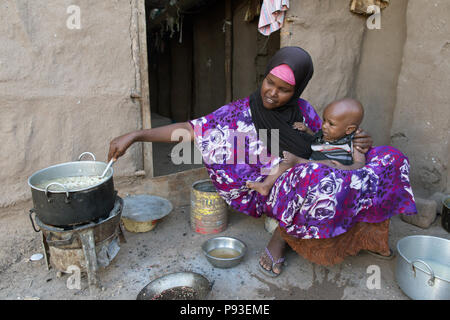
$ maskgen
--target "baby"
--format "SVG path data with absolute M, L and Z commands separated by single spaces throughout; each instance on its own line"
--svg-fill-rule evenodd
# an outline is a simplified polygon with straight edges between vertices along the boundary
M 258 191 L 261 195 L 268 195 L 274 183 L 282 173 L 298 164 L 310 162 L 322 163 L 326 165 L 344 170 L 353 170 L 361 168 L 365 165 L 365 155 L 357 150 L 353 148 L 352 139 L 354 134 L 362 121 L 364 113 L 363 107 L 359 101 L 349 98 L 345 98 L 331 103 L 326 107 L 323 113 L 323 118 L 322 129 L 315 133 L 303 123 L 299 122 L 294 123 L 293 128 L 307 133 L 313 135 L 314 139 L 311 146 L 312 152 L 309 160 L 298 157 L 286 151 L 282 152 L 284 157 L 278 167 L 276 173 L 267 176 L 263 182 L 254 182 L 248 181 L 246 184 L 248 188 Z

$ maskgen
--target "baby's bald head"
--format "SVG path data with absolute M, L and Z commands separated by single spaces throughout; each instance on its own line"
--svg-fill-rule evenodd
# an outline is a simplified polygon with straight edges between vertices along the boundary
M 358 100 L 350 98 L 342 98 L 344 99 L 337 100 L 329 104 L 324 111 L 324 113 L 326 109 L 330 109 L 328 111 L 340 116 L 344 116 L 345 121 L 347 125 L 354 125 L 358 127 L 361 123 L 363 119 L 364 115 L 364 110 L 362 104 Z
M 350 98 L 344 98 L 330 103 L 325 109 L 323 113 L 323 120 L 322 129 L 325 141 L 333 141 L 338 139 L 355 131 L 361 123 L 364 115 L 364 110 L 362 104 L 357 100 Z

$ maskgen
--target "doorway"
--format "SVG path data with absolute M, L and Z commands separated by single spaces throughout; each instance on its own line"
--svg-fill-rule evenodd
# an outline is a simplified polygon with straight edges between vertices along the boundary
M 146 0 L 147 45 L 151 119 L 153 128 L 173 123 L 188 121 L 208 114 L 229 102 L 246 97 L 258 88 L 263 79 L 266 64 L 270 58 L 280 48 L 280 38 L 279 31 L 265 37 L 257 31 L 258 20 L 257 7 L 263 1 L 255 0 L 178 0 Z M 204 164 L 193 164 L 193 143 L 191 147 L 192 163 L 176 165 L 172 163 L 171 154 L 174 144 L 153 143 L 153 158 L 154 176 L 159 176 L 200 167 Z

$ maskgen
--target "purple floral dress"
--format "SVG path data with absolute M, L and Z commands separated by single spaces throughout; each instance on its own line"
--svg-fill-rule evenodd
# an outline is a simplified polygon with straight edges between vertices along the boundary
M 335 237 L 347 231 L 358 222 L 379 223 L 397 214 L 417 214 L 414 198 L 409 180 L 409 160 L 398 150 L 389 146 L 373 147 L 366 155 L 366 166 L 358 170 L 346 171 L 316 163 L 300 164 L 284 172 L 277 180 L 268 196 L 264 196 L 246 187 L 246 181 L 263 181 L 269 172 L 280 162 L 281 158 L 268 155 L 266 147 L 258 138 L 255 126 L 252 121 L 248 98 L 230 103 L 203 117 L 190 121 L 195 133 L 195 142 L 202 155 L 205 166 L 218 192 L 231 207 L 250 216 L 259 217 L 264 214 L 276 219 L 289 235 L 303 239 L 318 239 Z M 299 99 L 299 107 L 309 128 L 316 132 L 321 126 L 321 120 L 314 109 L 307 101 Z

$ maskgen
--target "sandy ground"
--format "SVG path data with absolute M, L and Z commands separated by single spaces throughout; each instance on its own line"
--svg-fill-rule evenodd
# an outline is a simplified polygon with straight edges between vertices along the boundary
M 239 238 L 248 245 L 248 252 L 241 264 L 231 269 L 218 269 L 209 264 L 201 251 L 201 243 L 216 235 L 205 235 L 194 232 L 190 226 L 190 209 L 189 205 L 177 207 L 151 231 L 144 233 L 132 233 L 125 231 L 126 243 L 120 243 L 120 251 L 108 267 L 100 269 L 98 273 L 101 288 L 91 293 L 88 286 L 86 274 L 82 277 L 81 290 L 67 288 L 68 273 L 59 278 L 55 269 L 47 270 L 44 260 L 32 262 L 29 258 L 35 253 L 42 253 L 41 236 L 33 230 L 27 212 L 33 206 L 31 201 L 0 210 L 0 299 L 16 300 L 23 299 L 135 299 L 141 289 L 153 279 L 168 273 L 182 271 L 192 271 L 202 274 L 213 283 L 212 290 L 207 299 L 355 299 L 408 299 L 396 284 L 395 277 L 395 259 L 390 261 L 381 260 L 365 253 L 350 257 L 340 264 L 329 268 L 313 264 L 295 254 L 292 250 L 288 249 L 286 255 L 288 264 L 284 269 L 282 275 L 275 279 L 266 277 L 258 270 L 258 258 L 271 236 L 264 228 L 264 219 L 255 219 L 234 211 L 228 213 L 228 228 L 220 234 Z M 426 230 L 407 224 L 396 217 L 391 219 L 390 234 L 390 245 L 396 252 L 396 242 L 405 235 L 426 234 L 449 238 L 449 234 L 440 226 L 440 217 Z M 369 289 L 367 284 L 372 273 L 369 267 L 374 265 L 379 268 L 381 277 L 380 288 Z M 117 188 L 126 193 L 126 186 Z

